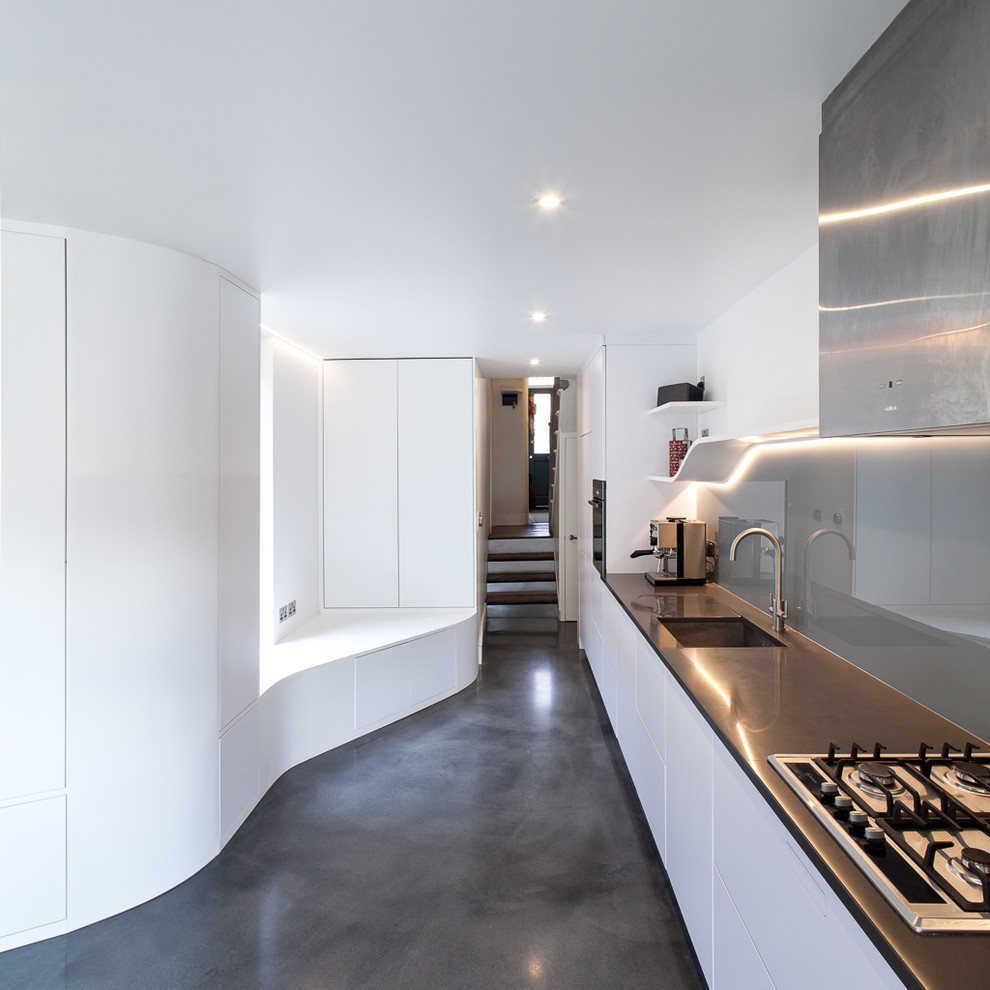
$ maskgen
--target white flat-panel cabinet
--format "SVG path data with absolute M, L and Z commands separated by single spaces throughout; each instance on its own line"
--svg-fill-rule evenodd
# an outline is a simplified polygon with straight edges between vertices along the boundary
M 706 978 L 712 986 L 713 953 L 712 910 L 712 768 L 713 738 L 710 728 L 679 686 L 669 676 L 666 688 L 666 834 L 665 865 L 687 928 Z
M 350 360 L 324 361 L 324 580 L 326 607 L 471 607 L 475 604 L 474 376 L 472 359 Z
M 816 964 L 826 946 L 828 958 L 840 961 L 842 973 L 855 974 L 856 990 L 888 990 L 902 986 L 882 957 L 724 749 L 717 746 L 714 761 L 714 864 L 725 895 L 731 900 L 734 912 L 716 904 L 715 918 L 716 968 L 715 990 L 742 985 L 718 974 L 731 972 L 734 965 L 746 969 L 754 965 L 746 941 L 755 946 L 777 990 L 831 990 L 836 984 L 836 970 L 830 966 Z M 744 925 L 748 937 L 744 942 L 736 925 Z M 740 956 L 734 961 L 728 953 L 734 945 Z
M 68 892 L 69 920 L 78 927 L 166 891 L 217 853 L 219 823 L 218 711 L 219 381 L 218 274 L 214 266 L 172 251 L 77 230 L 67 240 L 67 576 Z
M 0 875 L 3 885 L 0 891 L 0 937 L 12 935 L 59 921 L 66 917 L 66 798 L 61 796 L 0 808 Z
M 398 550 L 398 416 L 397 361 L 389 360 L 324 361 L 324 607 L 397 607 L 399 603 L 396 557 Z
M 713 878 L 713 918 L 715 935 L 712 990 L 774 990 L 774 985 L 720 877 L 716 869 Z
M 0 800 L 59 789 L 65 785 L 65 242 L 64 238 L 6 231 L 2 235 L 3 274 L 0 349 Z
M 903 985 L 779 821 L 645 637 L 585 562 L 588 586 L 582 598 L 583 644 L 701 967 L 712 990 L 806 990 L 827 990 L 835 985 L 836 968 L 815 964 L 824 952 L 841 962 L 842 971 L 856 974 L 856 990 L 892 990 Z
M 474 509 L 474 371 L 471 359 L 398 361 L 398 578 L 400 607 L 473 607 L 475 600 L 475 532 L 477 527 Z
M 636 710 L 636 664 L 637 642 L 640 638 L 632 620 L 626 615 L 617 602 L 613 601 L 612 606 L 617 610 L 616 631 L 616 716 L 614 727 L 616 735 L 623 750 L 635 744 L 635 727 L 638 716 Z

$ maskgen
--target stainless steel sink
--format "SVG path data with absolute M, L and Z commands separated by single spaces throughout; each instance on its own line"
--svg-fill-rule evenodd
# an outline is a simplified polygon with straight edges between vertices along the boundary
M 671 634 L 680 646 L 687 648 L 762 648 L 783 647 L 785 644 L 741 617 L 718 617 L 714 618 L 672 618 L 660 620 L 660 624 Z

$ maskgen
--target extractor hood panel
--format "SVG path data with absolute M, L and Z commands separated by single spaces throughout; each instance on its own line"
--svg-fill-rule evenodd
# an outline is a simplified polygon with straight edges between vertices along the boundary
M 988 432 L 990 421 L 990 57 L 990 4 L 985 0 L 919 0 L 909 5 L 824 104 L 820 152 L 820 425 L 822 437 L 887 433 Z

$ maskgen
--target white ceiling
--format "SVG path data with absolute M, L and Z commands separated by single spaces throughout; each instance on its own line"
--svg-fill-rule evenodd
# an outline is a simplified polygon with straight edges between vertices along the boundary
M 819 104 L 901 8 L 902 0 L 332 0 L 0 0 L 0 205 L 4 216 L 104 231 L 172 247 L 216 262 L 261 289 L 263 320 L 270 328 L 328 356 L 477 355 L 491 376 L 527 375 L 531 356 L 541 358 L 539 373 L 574 373 L 603 334 L 687 339 L 816 241 Z M 547 188 L 569 197 L 559 215 L 541 215 L 530 201 Z M 527 320 L 533 308 L 551 314 L 542 327 Z

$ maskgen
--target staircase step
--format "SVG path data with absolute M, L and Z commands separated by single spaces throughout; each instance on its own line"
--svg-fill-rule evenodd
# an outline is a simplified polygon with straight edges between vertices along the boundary
M 540 537 L 536 538 L 504 539 L 489 538 L 488 543 L 489 554 L 546 552 L 553 553 L 553 541 L 551 537 Z
M 556 593 L 556 584 L 552 579 L 548 581 L 491 584 L 486 585 L 486 594 L 496 594 L 500 595 L 513 593 L 526 596 L 526 600 L 532 600 L 535 595 L 552 595 Z
M 491 605 L 512 604 L 557 604 L 557 592 L 503 592 L 488 592 L 486 596 L 486 602 Z
M 486 635 L 492 635 L 504 640 L 509 639 L 514 635 L 520 636 L 523 645 L 529 645 L 526 637 L 538 634 L 556 637 L 559 633 L 559 624 L 556 614 L 549 616 L 531 616 L 511 615 L 503 617 L 489 617 L 486 624 Z
M 492 575 L 516 575 L 524 573 L 540 574 L 543 580 L 555 580 L 555 569 L 553 560 L 541 561 L 494 561 L 488 560 L 487 571 L 490 580 L 496 580 Z M 511 577 L 499 577 L 497 580 L 515 580 Z
M 522 603 L 520 604 L 488 604 L 486 608 L 487 621 L 488 625 L 495 621 L 501 621 L 522 618 L 544 618 L 557 620 L 558 606 L 552 603 L 542 604 Z
M 553 561 L 554 555 L 552 551 L 535 551 L 533 552 L 504 552 L 488 553 L 487 558 L 489 562 L 538 561 Z
M 495 572 L 489 571 L 487 575 L 487 582 L 491 584 L 525 582 L 555 582 L 555 576 L 552 570 L 544 571 L 515 571 Z

